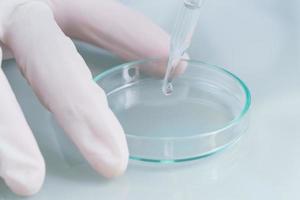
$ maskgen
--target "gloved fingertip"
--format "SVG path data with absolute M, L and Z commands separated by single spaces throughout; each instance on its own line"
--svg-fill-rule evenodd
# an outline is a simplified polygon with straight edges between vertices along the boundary
M 158 62 L 152 62 L 146 63 L 143 65 L 141 65 L 141 68 L 142 72 L 146 73 L 146 74 L 160 78 L 164 78 L 167 69 L 168 61 L 168 56 L 162 56 L 164 57 L 159 57 L 159 58 Z M 175 70 L 173 74 L 174 77 L 176 77 L 184 73 L 187 67 L 188 63 L 183 60 L 187 59 L 188 61 L 189 57 L 189 56 L 186 52 L 182 57 L 182 61 L 180 61 Z
M 39 162 L 36 166 L 26 167 L 20 167 L 18 170 L 10 171 L 4 175 L 4 180 L 6 184 L 10 189 L 10 190 L 18 195 L 23 196 L 31 196 L 39 192 L 43 184 L 45 176 L 45 165 L 43 161 Z
M 127 168 L 128 162 L 129 157 L 128 152 L 126 149 L 122 149 L 124 150 L 107 157 L 94 156 L 88 160 L 92 161 L 91 162 L 91 166 L 100 174 L 107 178 L 112 178 L 120 176 L 125 172 Z

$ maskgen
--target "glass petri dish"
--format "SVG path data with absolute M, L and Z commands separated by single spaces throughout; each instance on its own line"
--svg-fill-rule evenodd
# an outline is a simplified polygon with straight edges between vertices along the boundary
M 159 163 L 173 163 L 194 160 L 208 156 L 221 150 L 236 142 L 248 127 L 248 115 L 251 99 L 249 90 L 242 80 L 230 72 L 222 68 L 204 63 L 204 62 L 192 60 L 181 60 L 182 66 L 187 66 L 183 73 L 177 76 L 173 83 L 174 90 L 172 94 L 167 96 L 163 94 L 161 87 L 163 74 L 161 69 L 166 65 L 165 61 L 158 59 L 149 59 L 127 63 L 115 67 L 104 72 L 94 78 L 97 84 L 105 90 L 108 99 L 109 105 L 119 120 L 123 127 L 126 135 L 131 159 L 141 161 Z

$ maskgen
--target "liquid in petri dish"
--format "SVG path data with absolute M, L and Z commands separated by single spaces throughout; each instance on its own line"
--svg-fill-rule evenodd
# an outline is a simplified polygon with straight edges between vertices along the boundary
M 126 133 L 131 135 L 151 137 L 185 137 L 189 135 L 205 133 L 220 128 L 233 119 L 233 113 L 226 109 L 226 108 L 202 102 L 196 102 L 185 100 L 187 101 L 182 101 L 175 104 L 160 106 L 155 106 L 139 104 L 133 106 L 128 109 L 115 113 L 123 126 Z
M 137 85 L 132 86 L 126 90 L 125 87 L 122 91 L 113 93 L 109 98 L 113 112 L 114 112 L 125 130 L 126 134 L 139 136 L 154 137 L 185 137 L 189 135 L 205 133 L 222 127 L 234 118 L 234 114 L 231 108 L 223 105 L 222 102 L 224 99 L 216 97 L 212 98 L 214 94 L 213 90 L 206 95 L 204 90 L 189 89 L 182 87 L 183 83 L 178 83 L 178 79 L 173 83 L 176 88 L 173 92 L 171 96 L 166 96 L 157 88 L 160 83 L 155 81 L 141 82 Z M 120 107 L 120 102 L 126 102 L 124 106 Z M 205 98 L 209 96 L 209 100 Z M 115 99 L 114 103 L 111 99 Z M 191 91 L 187 93 L 186 91 Z

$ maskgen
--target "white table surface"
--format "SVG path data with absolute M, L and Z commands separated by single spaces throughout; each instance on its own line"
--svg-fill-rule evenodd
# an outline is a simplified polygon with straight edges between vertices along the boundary
M 300 2 L 296 0 L 283 1 L 279 0 L 228 0 L 224 1 L 216 0 L 207 0 L 202 10 L 201 17 L 190 51 L 191 57 L 211 63 L 226 67 L 244 80 L 249 87 L 252 93 L 253 102 L 251 110 L 251 123 L 248 131 L 239 143 L 223 152 L 188 165 L 164 168 L 142 166 L 131 163 L 125 175 L 119 178 L 109 181 L 99 176 L 86 165 L 68 166 L 63 160 L 54 137 L 54 131 L 49 119 L 49 114 L 39 103 L 17 69 L 14 61 L 6 61 L 3 65 L 5 71 L 37 139 L 47 164 L 47 177 L 43 188 L 40 193 L 27 199 L 34 200 L 102 199 L 109 200 L 150 200 L 157 199 L 192 200 L 197 199 L 214 200 L 218 199 L 227 200 L 240 199 L 244 200 L 273 199 L 300 199 L 300 42 Z M 172 21 L 176 5 L 172 0 L 154 1 L 141 0 L 137 1 L 127 0 L 128 4 L 144 13 L 168 30 Z M 79 49 L 95 75 L 104 67 L 112 66 L 121 62 L 117 58 L 89 46 L 84 45 Z M 2 181 L 0 181 L 0 199 L 19 199 L 8 190 Z

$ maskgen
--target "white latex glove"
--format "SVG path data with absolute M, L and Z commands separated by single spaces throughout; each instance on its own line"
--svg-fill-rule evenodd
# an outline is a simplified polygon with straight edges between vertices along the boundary
M 0 39 L 3 48 L 9 49 L 15 58 L 23 74 L 44 106 L 53 113 L 56 119 L 93 168 L 106 177 L 113 177 L 122 174 L 126 168 L 128 160 L 128 151 L 124 133 L 119 123 L 108 106 L 105 94 L 93 81 L 90 71 L 68 36 L 92 43 L 111 51 L 123 58 L 129 60 L 151 57 L 167 57 L 169 46 L 169 36 L 157 26 L 140 14 L 112 0 L 53 0 L 49 1 L 25 0 L 0 0 Z M 45 174 L 45 164 L 34 137 L 25 119 L 14 95 L 3 72 L 0 67 L 0 175 L 11 190 L 20 195 L 31 195 L 39 191 L 43 182 Z M 2 56 L 0 47 L 0 62 Z

